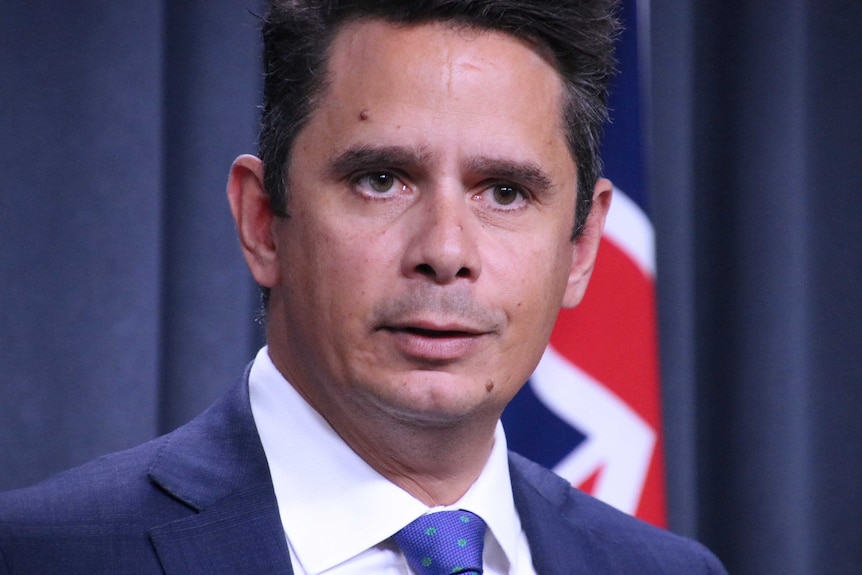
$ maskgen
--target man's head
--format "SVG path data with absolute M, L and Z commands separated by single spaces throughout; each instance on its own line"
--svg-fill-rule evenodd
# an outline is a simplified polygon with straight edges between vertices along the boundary
M 577 241 L 571 241 L 580 172 L 573 156 L 568 106 L 572 92 L 548 46 L 533 37 L 469 23 L 455 16 L 412 23 L 377 17 L 345 18 L 327 41 L 315 76 L 320 85 L 302 100 L 283 95 L 295 87 L 289 82 L 268 84 L 267 124 L 279 153 L 262 144 L 265 162 L 246 155 L 235 161 L 227 189 L 246 259 L 258 284 L 271 290 L 267 326 L 270 355 L 280 371 L 356 450 L 380 440 L 379 434 L 404 424 L 416 429 L 481 426 L 483 438 L 534 368 L 544 350 L 560 307 L 577 305 L 589 279 L 611 193 L 610 182 L 592 175 L 588 198 L 595 206 L 581 224 Z M 285 210 L 271 201 L 272 189 L 283 178 L 289 195 Z M 598 123 L 576 128 L 576 142 L 598 136 Z M 559 33 L 591 35 L 570 24 L 557 26 Z M 273 103 L 299 101 L 300 113 Z M 278 58 L 268 64 L 268 74 L 280 73 Z M 590 96 L 600 103 L 604 97 L 603 86 Z M 572 113 L 590 116 L 579 103 Z M 595 61 L 584 74 L 597 76 Z M 275 137 L 284 124 L 290 136 Z M 329 19 L 343 7 L 324 11 Z
M 307 122 L 328 81 L 326 68 L 333 40 L 346 23 L 360 19 L 381 19 L 392 23 L 407 25 L 434 21 L 449 22 L 475 28 L 505 32 L 533 44 L 559 73 L 564 83 L 561 111 L 567 140 L 578 169 L 577 209 L 572 234 L 573 241 L 580 235 L 591 207 L 593 188 L 602 171 L 599 147 L 602 125 L 607 117 L 607 88 L 614 66 L 613 45 L 617 32 L 617 23 L 613 16 L 615 0 L 410 0 L 273 0 L 263 26 L 265 79 L 263 115 L 259 142 L 266 189 L 276 213 L 289 214 L 287 198 L 290 192 L 285 185 L 289 156 L 297 134 Z

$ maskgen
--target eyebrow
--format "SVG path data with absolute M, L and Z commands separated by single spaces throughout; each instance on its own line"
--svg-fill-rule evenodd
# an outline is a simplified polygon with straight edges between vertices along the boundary
M 327 164 L 327 172 L 339 180 L 354 173 L 372 169 L 397 168 L 411 171 L 418 170 L 426 170 L 428 165 L 432 160 L 432 155 L 424 147 L 394 146 L 378 146 L 362 145 L 346 150 L 330 159 Z M 537 164 L 527 161 L 518 161 L 488 156 L 470 157 L 463 168 L 468 174 L 480 174 L 486 178 L 503 180 L 525 186 L 538 194 L 553 188 L 553 181 L 549 174 Z
M 530 162 L 522 162 L 490 157 L 480 156 L 469 160 L 466 167 L 470 173 L 486 174 L 492 178 L 510 181 L 523 185 L 537 193 L 545 192 L 553 186 L 553 181 L 549 174 L 538 165 Z
M 428 164 L 432 157 L 425 149 L 396 146 L 385 146 L 381 147 L 369 146 L 360 146 L 358 147 L 350 148 L 330 159 L 327 164 L 327 171 L 332 175 L 340 179 L 353 173 L 374 168 L 391 168 L 414 169 Z

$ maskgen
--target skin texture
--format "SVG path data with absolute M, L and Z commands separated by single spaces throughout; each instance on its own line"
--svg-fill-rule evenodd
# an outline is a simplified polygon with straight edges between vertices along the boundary
M 553 67 L 527 44 L 509 35 L 436 23 L 402 28 L 374 20 L 349 23 L 333 42 L 328 69 L 329 84 L 309 122 L 298 137 L 288 162 L 289 219 L 274 216 L 262 188 L 262 165 L 254 156 L 240 156 L 231 169 L 228 193 L 246 260 L 257 282 L 271 288 L 267 334 L 271 357 L 278 369 L 358 454 L 385 476 L 429 505 L 454 503 L 480 473 L 492 445 L 494 427 L 502 411 L 529 376 L 541 356 L 560 307 L 578 305 L 587 286 L 611 193 L 610 181 L 599 180 L 586 232 L 575 244 L 570 241 L 575 209 L 576 169 L 565 140 L 560 111 L 561 82 Z

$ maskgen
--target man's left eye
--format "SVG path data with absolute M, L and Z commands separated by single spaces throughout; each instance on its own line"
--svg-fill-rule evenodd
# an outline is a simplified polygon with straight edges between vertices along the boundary
M 377 193 L 386 193 L 392 190 L 397 179 L 391 172 L 376 172 L 365 175 L 365 178 L 370 188 Z
M 500 184 L 493 187 L 492 190 L 494 201 L 498 204 L 504 206 L 508 206 L 516 202 L 522 195 L 520 191 L 511 185 Z
M 522 188 L 516 185 L 504 183 L 498 183 L 489 186 L 479 193 L 474 196 L 474 199 L 487 202 L 488 207 L 503 211 L 508 211 L 517 210 L 525 206 L 525 202 L 529 197 L 527 192 Z

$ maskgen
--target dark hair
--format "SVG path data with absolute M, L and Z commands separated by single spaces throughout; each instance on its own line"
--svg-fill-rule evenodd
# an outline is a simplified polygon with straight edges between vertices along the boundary
M 265 86 L 259 146 L 259 153 L 264 165 L 264 185 L 274 211 L 287 216 L 286 170 L 291 148 L 297 135 L 307 122 L 326 85 L 326 69 L 329 47 L 343 25 L 356 19 L 371 18 L 406 25 L 435 21 L 447 21 L 478 28 L 505 32 L 535 44 L 543 54 L 548 54 L 564 81 L 563 111 L 568 143 L 577 167 L 577 204 L 572 240 L 581 234 L 592 205 L 592 191 L 602 170 L 599 148 L 603 123 L 607 118 L 607 89 L 615 65 L 613 46 L 618 30 L 615 14 L 616 0 L 273 0 L 263 24 Z

